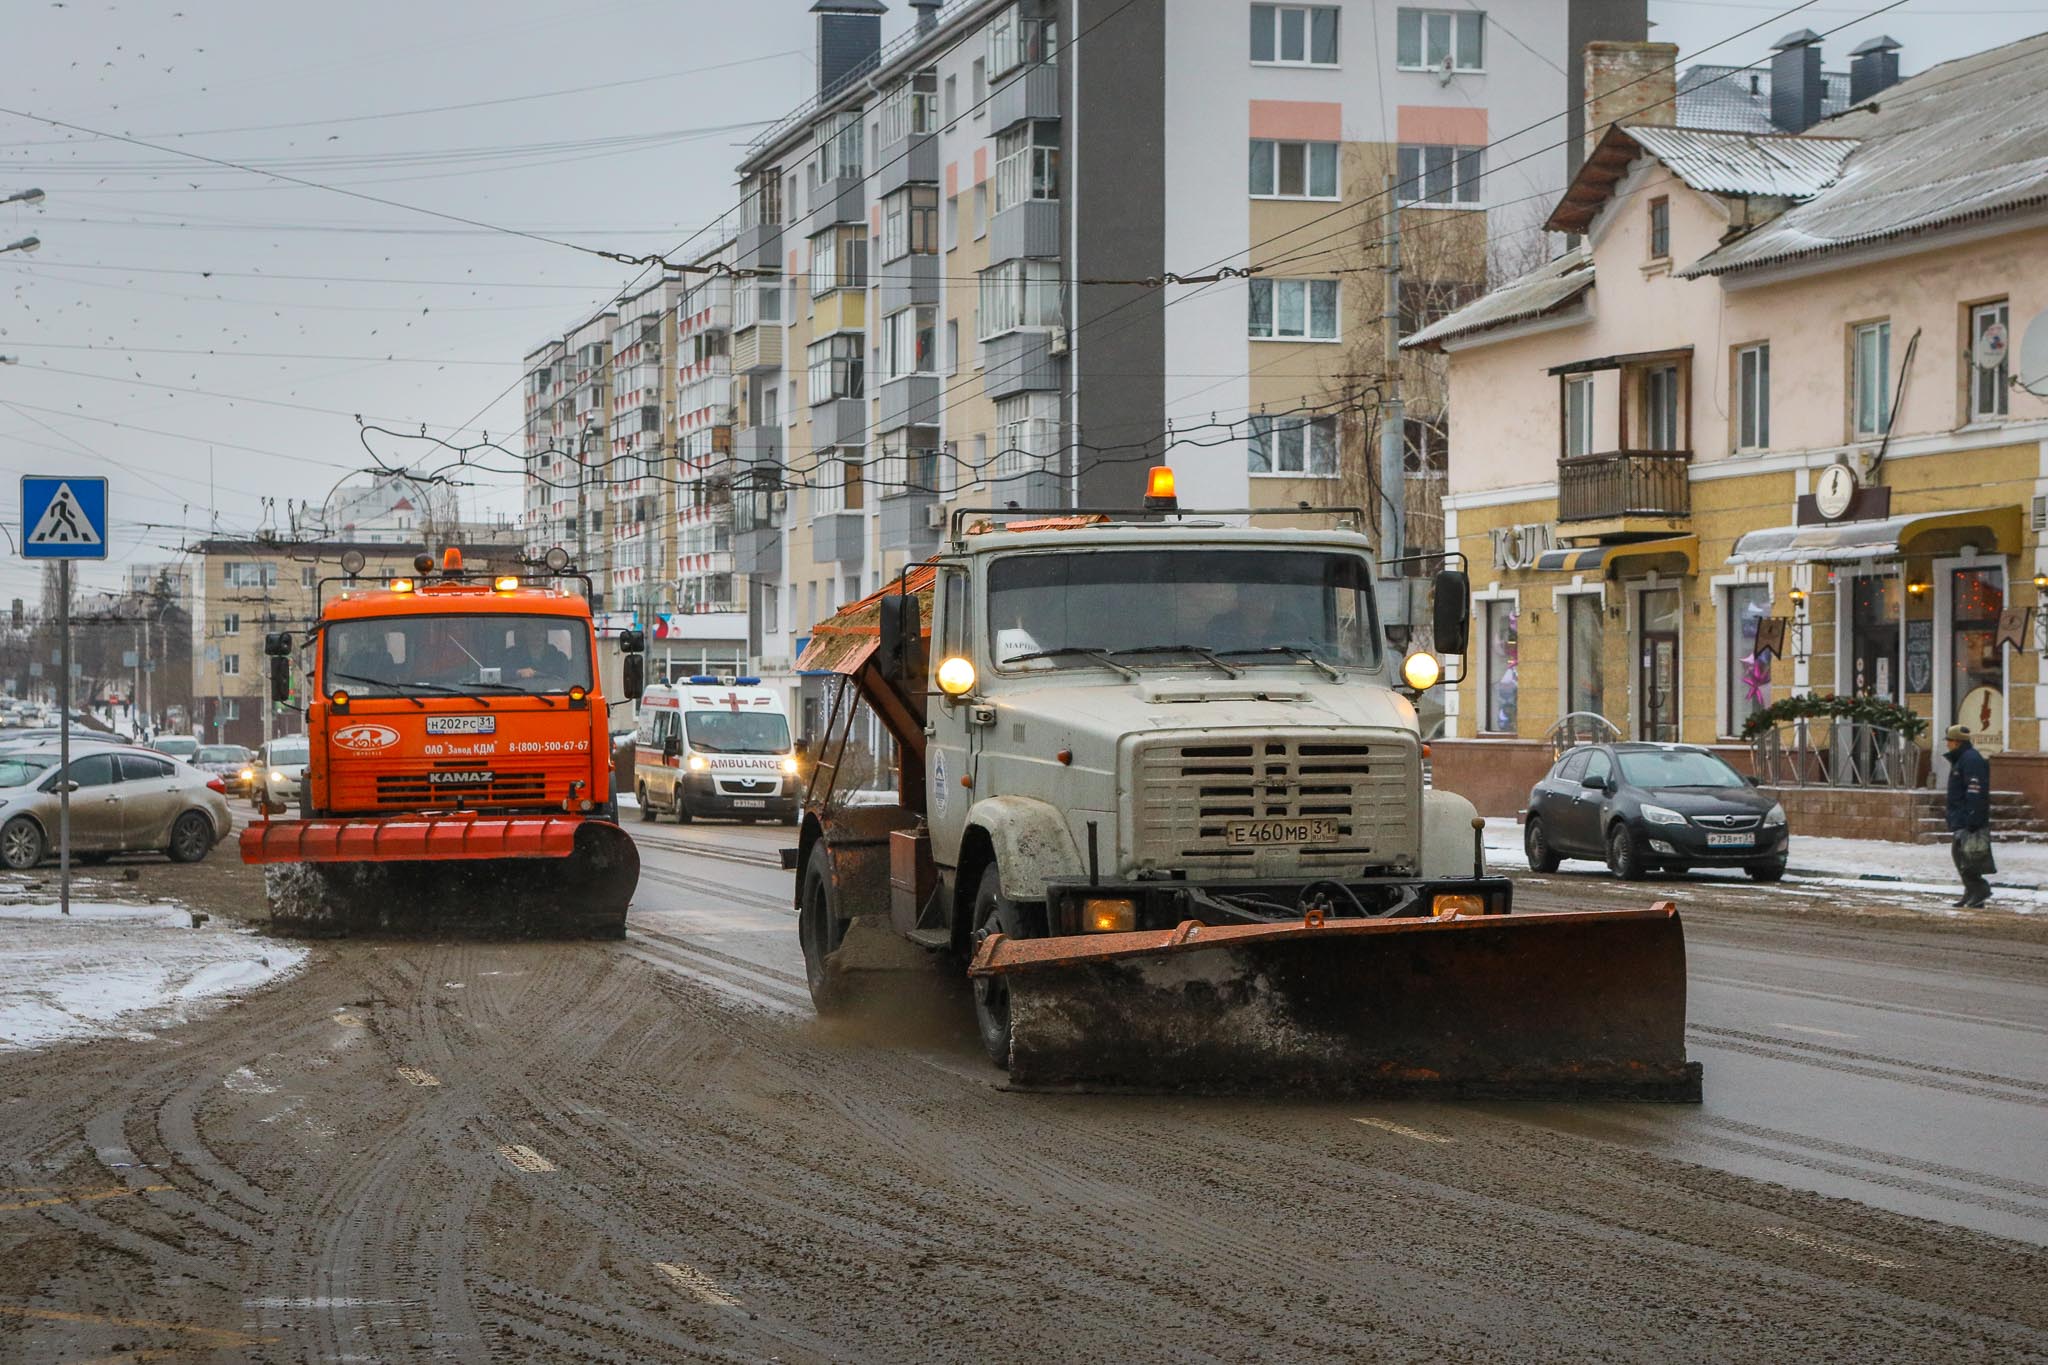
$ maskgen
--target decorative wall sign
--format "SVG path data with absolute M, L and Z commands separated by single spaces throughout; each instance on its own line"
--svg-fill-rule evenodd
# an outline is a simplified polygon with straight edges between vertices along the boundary
M 1545 551 L 1556 548 L 1556 527 L 1548 523 L 1525 523 L 1494 528 L 1491 533 L 1494 563 L 1499 568 L 1513 570 L 1533 569 L 1539 556 Z
M 1924 619 L 1910 620 L 1906 623 L 1905 683 L 1907 692 L 1917 694 L 1931 693 L 1933 674 L 1932 650 L 1933 634 L 1933 621 Z
M 1781 658 L 1785 652 L 1788 621 L 1786 617 L 1768 616 L 1759 619 L 1752 652 L 1757 656 L 1768 655 Z
M 2033 608 L 2010 608 L 2000 611 L 1994 648 L 2010 645 L 2016 649 L 2024 650 L 2030 637 L 2029 626 Z

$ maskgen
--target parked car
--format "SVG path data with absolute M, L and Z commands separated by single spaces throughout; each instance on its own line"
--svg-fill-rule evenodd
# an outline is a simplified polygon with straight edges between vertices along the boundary
M 1775 882 L 1784 875 L 1789 844 L 1784 807 L 1707 749 L 1674 744 L 1616 743 L 1577 746 L 1565 752 L 1532 791 L 1525 819 L 1524 847 L 1532 870 L 1551 873 L 1564 858 L 1602 859 L 1617 876 L 1636 880 L 1655 867 L 1680 874 L 1696 866 L 1740 866 L 1754 881 Z
M 165 734 L 157 736 L 149 742 L 148 747 L 165 754 L 190 762 L 200 746 L 200 742 L 196 736 L 177 734 Z
M 252 794 L 252 803 L 276 813 L 282 813 L 299 802 L 305 769 L 310 757 L 309 743 L 304 735 L 276 739 L 264 746 L 253 777 L 256 790 Z
M 221 779 L 228 793 L 232 795 L 246 795 L 254 784 L 254 764 L 256 756 L 250 749 L 239 745 L 201 745 L 191 761 L 192 766 Z
M 53 746 L 0 753 L 0 864 L 22 872 L 55 855 L 59 828 L 60 780 L 69 782 L 71 847 L 80 862 L 99 862 L 119 853 L 157 851 L 179 862 L 199 862 L 231 832 L 232 824 L 222 782 L 174 759 L 136 746 L 91 745 L 60 772 L 58 750 Z

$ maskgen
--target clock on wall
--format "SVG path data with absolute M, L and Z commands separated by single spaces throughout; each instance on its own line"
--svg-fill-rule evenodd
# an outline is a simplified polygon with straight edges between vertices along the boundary
M 1830 521 L 1840 519 L 1850 508 L 1859 487 L 1855 473 L 1847 464 L 1838 462 L 1828 466 L 1822 473 L 1815 485 L 1813 494 L 1816 509 L 1823 518 Z

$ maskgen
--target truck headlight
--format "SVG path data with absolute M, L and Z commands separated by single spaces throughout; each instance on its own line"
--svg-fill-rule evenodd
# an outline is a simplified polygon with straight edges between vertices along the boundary
M 702 755 L 691 754 L 687 761 L 687 766 L 690 771 L 701 772 L 708 770 L 708 762 Z
M 1417 691 L 1426 691 L 1441 679 L 1441 665 L 1434 655 L 1426 651 L 1418 651 L 1409 655 L 1403 665 L 1403 678 L 1411 688 Z
M 942 662 L 937 673 L 937 681 L 941 690 L 950 696 L 957 697 L 964 695 L 972 690 L 976 681 L 975 671 L 970 661 L 960 656 L 952 656 Z
M 1665 807 L 1645 803 L 1641 808 L 1643 818 L 1648 824 L 1663 825 L 1685 825 L 1687 821 L 1686 817 L 1680 813 Z

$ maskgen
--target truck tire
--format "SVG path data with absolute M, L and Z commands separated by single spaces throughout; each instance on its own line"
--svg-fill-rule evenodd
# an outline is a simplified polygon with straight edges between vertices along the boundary
M 850 1003 L 850 993 L 841 975 L 829 960 L 845 937 L 847 922 L 833 913 L 829 856 L 822 841 L 812 846 L 801 875 L 799 906 L 799 938 L 806 971 L 806 983 L 817 1014 L 822 1018 L 844 1013 Z
M 649 802 L 648 795 L 645 786 L 641 785 L 636 788 L 636 798 L 639 809 L 639 819 L 644 823 L 654 823 L 657 818 L 657 813 Z
M 970 919 L 976 946 L 986 935 L 999 932 L 1010 938 L 1024 939 L 1042 935 L 1042 914 L 1033 914 L 1034 908 L 1002 896 L 999 869 L 992 861 L 985 869 L 977 890 Z M 1010 1062 L 1011 1021 L 1008 985 L 999 977 L 978 977 L 971 982 L 978 1030 L 987 1054 L 995 1065 L 1008 1071 Z

